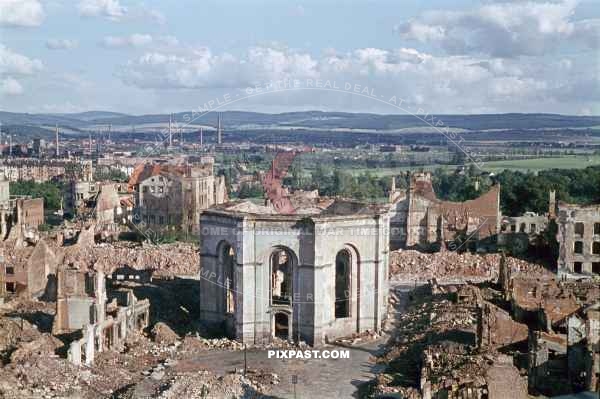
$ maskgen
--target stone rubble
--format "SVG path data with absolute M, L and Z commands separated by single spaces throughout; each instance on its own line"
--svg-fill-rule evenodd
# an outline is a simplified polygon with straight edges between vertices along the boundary
M 390 275 L 392 279 L 415 282 L 426 282 L 433 278 L 443 281 L 449 281 L 461 279 L 468 279 L 474 281 L 496 280 L 498 277 L 501 254 L 473 254 L 468 252 L 462 253 L 451 251 L 432 253 L 424 253 L 413 250 L 397 250 L 390 253 Z M 506 257 L 508 264 L 515 274 L 524 273 L 530 276 L 535 275 L 547 275 L 551 273 L 541 265 L 529 262 L 513 257 Z

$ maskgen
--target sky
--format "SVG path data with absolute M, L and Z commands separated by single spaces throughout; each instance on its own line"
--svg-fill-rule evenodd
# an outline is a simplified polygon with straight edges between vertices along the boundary
M 173 1 L 85 0 L 0 0 L 0 111 L 39 113 L 63 113 L 99 110 L 137 114 L 183 112 L 212 103 L 225 103 L 221 109 L 272 112 L 311 110 L 386 113 L 402 113 L 408 108 L 432 114 L 460 114 L 534 112 L 600 116 L 600 0 L 300 0 L 181 0 Z M 296 82 L 296 90 L 267 91 L 268 83 Z M 403 107 L 391 106 L 391 98 L 401 100 Z M 325 89 L 312 89 L 318 80 Z

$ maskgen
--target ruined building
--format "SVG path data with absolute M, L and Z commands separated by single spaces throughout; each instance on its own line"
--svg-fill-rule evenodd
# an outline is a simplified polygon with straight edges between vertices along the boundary
M 134 217 L 139 222 L 143 222 L 152 229 L 161 230 L 167 228 L 177 228 L 184 232 L 199 233 L 200 212 L 216 204 L 220 204 L 226 201 L 227 195 L 224 176 L 215 176 L 213 170 L 213 160 L 197 164 L 173 165 L 144 164 L 137 167 L 131 177 L 129 184 L 134 193 L 135 201 Z
M 559 276 L 572 277 L 578 277 L 594 275 L 600 275 L 600 204 L 584 206 L 559 202 L 556 220 L 558 227 L 557 240 L 559 244 L 558 271 Z
M 71 341 L 68 352 L 68 358 L 73 364 L 78 365 L 82 364 L 91 365 L 94 360 L 95 353 L 113 349 L 117 350 L 122 348 L 124 340 L 131 331 L 140 330 L 148 326 L 150 304 L 148 300 L 138 300 L 131 289 L 120 289 L 107 292 L 104 273 L 99 271 L 85 273 L 71 266 L 59 267 L 57 278 L 57 289 L 56 312 L 53 327 L 53 334 L 74 333 L 79 332 L 80 338 Z
M 21 240 L 30 239 L 35 241 L 38 233 L 38 227 L 44 223 L 44 204 L 43 199 L 39 198 L 33 199 L 28 196 L 10 196 L 10 182 L 0 177 L 0 240 L 4 240 L 8 237 L 9 233 Z
M 318 345 L 335 338 L 369 330 L 380 330 L 387 306 L 389 222 L 386 208 L 339 200 L 329 201 L 323 210 L 317 197 L 314 202 L 290 215 L 279 214 L 273 207 L 260 206 L 247 202 L 226 204 L 203 212 L 200 222 L 202 227 L 200 236 L 201 292 L 200 305 L 201 317 L 204 322 L 223 327 L 233 337 L 247 343 L 267 343 L 275 337 Z
M 113 224 L 113 225 L 126 224 L 132 219 L 132 196 L 128 191 L 128 186 L 126 183 L 110 182 L 76 181 L 74 180 L 69 182 L 63 194 L 64 214 L 70 216 L 85 220 L 92 219 L 99 225 L 105 226 Z
M 48 280 L 55 276 L 58 257 L 55 249 L 43 240 L 40 240 L 33 249 L 17 248 L 6 246 L 2 247 L 2 260 L 0 263 L 0 297 L 13 294 L 25 294 L 30 297 L 42 295 L 46 289 L 48 284 Z
M 500 232 L 498 235 L 498 246 L 505 249 L 513 254 L 525 254 L 531 245 L 535 245 L 541 234 L 547 229 L 549 221 L 548 215 L 539 215 L 533 212 L 526 212 L 525 215 L 512 217 L 502 217 L 501 221 Z
M 473 200 L 462 202 L 456 202 L 444 201 L 437 198 L 432 186 L 431 173 L 425 172 L 412 174 L 408 190 L 396 190 L 394 183 L 390 195 L 391 208 L 390 215 L 390 244 L 392 249 L 411 247 L 417 247 L 425 249 L 435 246 L 442 249 L 447 246 L 454 251 L 453 242 L 456 247 L 465 245 L 465 241 L 476 242 L 480 248 L 486 244 L 494 246 L 500 225 L 500 185 L 494 185 L 488 192 Z

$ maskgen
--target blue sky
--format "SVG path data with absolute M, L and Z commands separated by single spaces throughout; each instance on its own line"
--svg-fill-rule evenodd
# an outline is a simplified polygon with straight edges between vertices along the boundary
M 0 110 L 20 112 L 75 112 L 89 110 L 107 110 L 134 113 L 159 113 L 189 110 L 228 93 L 237 93 L 252 85 L 286 79 L 319 79 L 366 86 L 386 96 L 397 96 L 431 113 L 550 112 L 569 114 L 600 114 L 600 0 L 490 0 L 482 1 L 350 0 L 288 1 L 284 0 L 152 1 L 104 0 L 0 0 Z M 312 109 L 386 113 L 400 112 L 386 104 L 342 93 L 297 91 L 269 94 L 234 104 L 231 109 L 276 112 Z

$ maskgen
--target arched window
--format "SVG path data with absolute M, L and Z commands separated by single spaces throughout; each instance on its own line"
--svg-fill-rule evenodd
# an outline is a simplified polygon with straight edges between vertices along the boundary
M 271 263 L 271 296 L 273 304 L 290 305 L 293 292 L 293 281 L 292 277 L 293 261 L 293 256 L 285 249 L 276 249 L 271 255 L 270 261 Z
M 350 284 L 351 262 L 351 254 L 346 250 L 342 250 L 336 255 L 335 268 L 335 318 L 344 318 L 350 316 Z
M 229 244 L 225 242 L 222 246 L 220 256 L 222 265 L 223 275 L 222 283 L 225 296 L 225 313 L 235 313 L 235 266 L 235 249 Z

